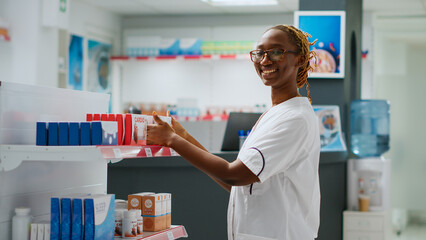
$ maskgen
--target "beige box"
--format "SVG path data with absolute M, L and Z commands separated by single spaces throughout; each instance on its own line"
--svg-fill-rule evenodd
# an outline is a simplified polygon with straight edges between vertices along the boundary
M 165 215 L 161 215 L 163 214 L 163 194 L 155 194 L 153 195 L 148 195 L 142 196 L 142 213 L 143 217 L 144 231 L 159 231 L 165 229 L 166 225 Z
M 151 195 L 156 194 L 152 192 L 142 192 L 140 193 L 136 193 L 129 195 L 128 196 L 128 210 L 136 209 L 137 210 L 142 210 L 142 196 Z
M 163 194 L 164 202 L 163 207 L 164 205 L 165 210 L 166 222 L 166 228 L 170 228 L 171 226 L 171 193 L 160 193 Z

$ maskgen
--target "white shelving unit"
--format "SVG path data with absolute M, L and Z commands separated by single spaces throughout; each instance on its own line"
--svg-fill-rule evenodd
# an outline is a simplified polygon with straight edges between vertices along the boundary
M 177 155 L 174 151 L 168 148 L 159 146 L 44 146 L 22 145 L 0 145 L 0 173 L 4 172 L 12 171 L 19 167 L 23 162 L 49 162 L 53 163 L 66 162 L 70 163 L 75 162 L 96 162 L 103 161 L 100 165 L 105 165 L 110 162 L 114 163 L 126 158 L 139 158 L 157 156 L 168 156 Z M 144 232 L 143 237 L 137 239 L 152 240 L 170 240 L 188 237 L 185 227 L 181 225 L 174 225 L 170 228 L 162 231 L 154 232 Z
M 170 149 L 159 146 L 35 146 L 37 121 L 71 121 L 80 122 L 85 121 L 86 113 L 107 113 L 109 103 L 109 95 L 104 94 L 14 83 L 0 81 L 0 239 L 11 239 L 12 219 L 16 207 L 30 207 L 34 221 L 44 221 L 50 219 L 50 200 L 52 196 L 80 193 L 107 194 L 107 179 L 108 163 L 114 163 L 126 158 L 139 158 L 155 156 L 172 156 L 177 154 Z M 187 237 L 184 226 L 175 226 L 164 231 L 153 233 L 146 233 L 143 239 L 158 240 L 167 240 Z
M 24 161 L 38 161 L 71 162 L 104 161 L 107 163 L 113 163 L 118 162 L 125 158 L 136 158 L 162 156 L 176 156 L 177 154 L 174 150 L 166 147 L 158 146 L 45 146 L 23 145 L 0 145 L 0 171 L 9 171 L 15 169 Z

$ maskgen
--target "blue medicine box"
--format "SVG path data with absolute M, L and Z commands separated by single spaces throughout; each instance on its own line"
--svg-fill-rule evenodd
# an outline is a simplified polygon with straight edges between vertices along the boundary
M 102 121 L 98 122 L 91 122 L 92 138 L 92 145 L 118 145 L 118 136 L 117 138 L 118 130 L 118 126 L 116 121 Z
M 51 226 L 50 230 L 51 232 L 50 236 L 50 240 L 60 240 L 60 224 L 61 218 L 60 220 L 61 215 L 60 206 L 60 198 L 58 197 L 52 197 L 51 200 L 51 211 L 50 209 L 51 215 L 50 213 L 51 217 L 50 222 Z
M 47 126 L 46 122 L 37 122 L 36 127 L 36 145 L 41 146 L 46 146 L 47 144 Z
M 77 122 L 70 122 L 69 125 L 69 145 L 71 145 L 75 146 L 80 145 L 80 124 Z
M 69 123 L 67 122 L 60 122 L 59 125 L 59 145 L 61 146 L 65 146 L 69 145 Z
M 56 122 L 49 122 L 48 125 L 48 145 L 51 146 L 58 146 L 59 139 L 58 136 L 59 131 L 58 128 L 58 123 Z
M 71 213 L 72 215 L 71 206 L 71 198 L 67 197 L 63 197 L 62 199 L 61 197 L 61 223 L 60 227 L 61 231 L 61 240 L 70 240 L 71 234 Z
M 113 240 L 114 238 L 115 218 L 114 220 L 115 208 L 115 194 L 105 194 L 103 195 L 98 195 L 89 197 L 84 200 L 84 240 Z
M 90 122 L 81 122 L 80 125 L 80 145 L 91 145 L 91 126 Z

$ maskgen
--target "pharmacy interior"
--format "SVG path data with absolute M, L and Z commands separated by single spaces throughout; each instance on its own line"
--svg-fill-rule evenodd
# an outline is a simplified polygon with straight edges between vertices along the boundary
M 393 158 L 398 148 L 393 146 L 389 136 L 393 134 L 394 104 L 383 90 L 373 92 L 368 88 L 382 83 L 392 75 L 400 76 L 413 72 L 403 60 L 393 63 L 390 76 L 384 74 L 390 55 L 382 54 L 389 47 L 404 56 L 412 52 L 421 52 L 410 60 L 420 59 L 426 48 L 417 44 L 414 51 L 407 42 L 402 49 L 397 35 L 388 35 L 389 24 L 404 29 L 407 22 L 398 23 L 386 18 L 377 18 L 364 12 L 362 0 L 330 0 L 322 3 L 314 0 L 279 1 L 277 6 L 252 6 L 226 7 L 198 0 L 145 2 L 140 6 L 129 0 L 127 10 L 110 1 L 79 0 L 0 1 L 0 239 L 65 239 L 183 239 L 227 239 L 226 211 L 230 195 L 203 173 L 188 163 L 171 148 L 146 145 L 144 128 L 153 121 L 151 114 L 154 110 L 168 123 L 167 111 L 212 153 L 231 162 L 237 158 L 239 145 L 254 124 L 247 119 L 256 118 L 270 107 L 270 92 L 259 80 L 248 55 L 259 37 L 268 27 L 278 24 L 295 24 L 321 39 L 332 31 L 321 29 L 318 19 L 337 18 L 337 42 L 318 41 L 316 47 L 323 63 L 331 63 L 331 71 L 312 73 L 309 79 L 313 105 L 319 120 L 322 147 L 319 165 L 321 197 L 321 222 L 317 239 L 392 239 L 393 235 L 403 236 L 409 220 L 416 223 L 426 222 L 421 201 L 426 198 L 424 193 L 417 194 L 418 200 L 407 201 L 390 191 L 395 187 L 404 188 L 402 183 L 393 184 L 391 170 L 400 179 L 406 176 L 394 166 L 407 170 L 408 166 Z M 409 19 L 412 32 L 403 36 L 412 36 L 425 21 Z M 412 192 L 421 192 L 421 175 L 416 172 Z M 309 17 L 315 20 L 316 27 L 309 29 Z M 366 51 L 364 45 L 378 56 L 373 62 L 371 52 Z M 168 3 L 168 12 L 159 7 Z M 416 211 L 406 211 L 408 204 Z M 306 90 L 301 88 L 301 94 L 306 96 Z M 374 74 L 371 68 L 379 66 Z

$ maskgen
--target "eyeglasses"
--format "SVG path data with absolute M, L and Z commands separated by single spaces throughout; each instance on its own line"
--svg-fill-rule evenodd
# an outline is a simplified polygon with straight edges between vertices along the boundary
M 250 56 L 252 61 L 255 63 L 260 63 L 264 58 L 266 52 L 267 55 L 269 60 L 273 62 L 279 61 L 281 60 L 283 55 L 287 53 L 291 53 L 298 54 L 298 52 L 296 51 L 292 51 L 283 49 L 273 48 L 275 49 L 265 50 L 254 50 L 250 52 Z

